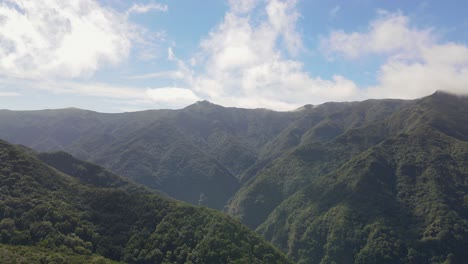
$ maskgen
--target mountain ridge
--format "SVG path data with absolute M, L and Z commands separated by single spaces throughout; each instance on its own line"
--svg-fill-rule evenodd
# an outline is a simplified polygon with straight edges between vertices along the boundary
M 105 115 L 77 112 L 65 115 L 59 111 L 44 114 L 0 112 L 0 136 L 42 151 L 62 150 L 101 165 L 113 172 L 175 198 L 225 211 L 272 242 L 299 263 L 415 263 L 462 263 L 466 257 L 455 244 L 466 245 L 465 222 L 468 216 L 465 212 L 466 178 L 468 169 L 464 163 L 468 138 L 468 96 L 458 96 L 443 92 L 437 92 L 429 96 L 413 100 L 388 99 L 338 103 L 333 102 L 307 107 L 300 111 L 278 112 L 261 109 L 227 108 L 207 102 L 201 102 L 179 110 L 155 110 L 132 113 Z M 437 203 L 440 208 L 453 207 L 455 211 L 430 209 L 430 201 L 439 201 L 436 194 L 448 198 Z M 458 182 L 446 195 L 434 183 L 447 184 Z M 411 191 L 412 187 L 426 190 L 415 196 Z M 447 245 L 437 250 L 429 244 L 441 245 L 447 240 Z M 433 216 L 426 221 L 419 221 L 432 211 Z M 385 213 L 385 205 L 393 211 L 395 216 Z M 433 230 L 434 236 L 424 235 L 426 230 Z M 367 201 L 363 198 L 380 201 L 381 205 Z M 409 221 L 407 226 L 400 224 L 402 220 Z M 437 175 L 445 173 L 450 176 L 444 178 Z M 415 231 L 408 230 L 408 226 L 415 227 Z

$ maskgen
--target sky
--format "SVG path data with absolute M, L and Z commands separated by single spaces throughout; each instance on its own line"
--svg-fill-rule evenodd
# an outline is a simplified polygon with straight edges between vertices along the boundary
M 117 0 L 0 0 L 0 109 L 27 110 L 74 107 L 104 112 L 122 112 L 164 108 L 177 109 L 201 100 L 206 100 L 220 105 L 248 108 L 265 108 L 282 111 L 293 110 L 306 104 L 318 104 L 330 101 L 354 101 L 372 98 L 391 98 L 412 99 L 426 96 L 438 90 L 468 95 L 468 5 L 465 1 L 349 0 L 336 1 L 300 0 L 146 0 L 137 1 Z

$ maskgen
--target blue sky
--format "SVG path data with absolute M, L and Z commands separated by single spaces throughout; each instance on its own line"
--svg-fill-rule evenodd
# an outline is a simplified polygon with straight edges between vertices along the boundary
M 184 0 L 162 1 L 87 0 L 73 1 L 49 0 L 0 0 L 0 108 L 19 110 L 76 107 L 105 112 L 117 112 L 164 108 L 180 108 L 200 100 L 206 100 L 226 106 L 291 110 L 306 104 L 317 104 L 329 101 L 351 101 L 372 98 L 418 98 L 439 90 L 468 94 L 468 18 L 464 12 L 468 9 L 464 1 L 383 1 L 357 0 L 335 1 L 277 0 L 220 0 L 206 1 Z

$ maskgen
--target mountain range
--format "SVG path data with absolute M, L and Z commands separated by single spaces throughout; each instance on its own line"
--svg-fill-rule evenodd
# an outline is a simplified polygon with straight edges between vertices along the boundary
M 71 108 L 67 109 L 34 111 L 0 111 L 0 138 L 15 144 L 22 144 L 44 154 L 32 155 L 69 175 L 77 175 L 97 188 L 126 188 L 135 182 L 155 190 L 157 196 L 165 195 L 179 200 L 220 210 L 236 218 L 282 250 L 289 258 L 298 263 L 467 263 L 468 240 L 468 97 L 437 92 L 429 96 L 414 100 L 372 100 L 304 106 L 295 111 L 279 112 L 263 109 L 228 108 L 203 101 L 179 110 L 152 110 L 128 113 L 108 114 Z M 86 161 L 87 166 L 78 166 L 72 170 L 67 169 L 73 156 Z M 102 256 L 115 260 L 120 258 L 103 252 Z M 123 175 L 127 180 L 110 176 L 105 173 Z M 94 167 L 85 173 L 76 168 Z

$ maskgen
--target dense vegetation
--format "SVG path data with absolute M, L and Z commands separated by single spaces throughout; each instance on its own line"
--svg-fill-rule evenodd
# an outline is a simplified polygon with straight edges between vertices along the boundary
M 308 105 L 296 111 L 283 113 L 259 109 L 252 110 L 222 107 L 206 102 L 200 102 L 180 110 L 159 110 L 118 114 L 104 114 L 75 109 L 20 112 L 0 111 L 0 137 L 40 150 L 65 150 L 82 158 L 93 161 L 119 174 L 181 200 L 225 210 L 272 242 L 299 263 L 466 263 L 468 205 L 468 98 L 438 92 L 430 96 L 416 100 L 372 100 L 344 103 L 327 103 L 317 106 Z M 111 172 L 93 172 L 127 193 L 133 193 L 135 186 L 124 180 L 114 181 Z M 42 160 L 58 168 L 72 157 L 62 153 L 38 155 Z M 59 168 L 67 173 L 74 175 L 83 169 Z M 173 219 L 184 220 L 182 214 Z M 88 186 L 95 184 L 82 179 Z M 57 162 L 53 165 L 47 155 Z
M 408 135 L 403 134 L 388 140 L 353 158 L 343 166 L 330 174 L 320 177 L 281 204 L 258 229 L 261 234 L 282 248 L 301 263 L 463 263 L 468 259 L 466 250 L 468 243 L 468 207 L 466 203 L 468 168 L 466 163 L 468 156 L 468 143 L 455 140 L 429 128 L 424 128 Z
M 164 198 L 143 187 L 137 186 L 92 164 L 80 161 L 64 153 L 38 155 L 50 164 L 60 164 L 56 167 L 71 174 L 67 175 L 45 164 L 28 151 L 0 140 L 0 243 L 5 244 L 0 247 L 3 257 L 31 263 L 63 263 L 59 261 L 107 263 L 111 260 L 129 263 L 289 263 L 279 251 L 248 229 L 229 217 L 210 209 L 190 206 Z
M 0 248 L 1 264 L 59 264 L 63 263 L 102 264 L 110 264 L 119 263 L 121 262 L 116 262 L 97 255 L 80 255 L 69 250 L 65 249 L 57 250 L 53 250 L 37 246 L 24 246 L 0 244 Z
M 12 143 L 25 145 L 39 151 L 53 151 L 62 150 L 82 159 L 96 163 L 118 174 L 166 193 L 175 198 L 195 204 L 202 204 L 220 210 L 239 187 L 238 177 L 255 163 L 263 145 L 283 130 L 288 123 L 297 114 L 281 113 L 262 109 L 252 110 L 222 107 L 203 101 L 180 110 L 152 110 L 132 113 L 106 114 L 72 108 L 59 110 L 27 111 L 0 111 L 0 137 Z

